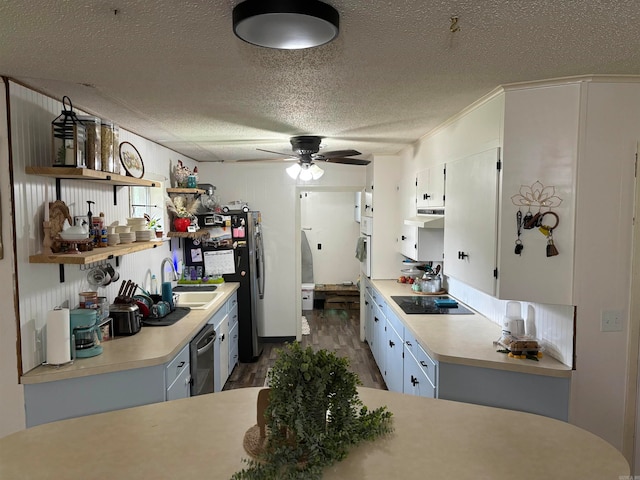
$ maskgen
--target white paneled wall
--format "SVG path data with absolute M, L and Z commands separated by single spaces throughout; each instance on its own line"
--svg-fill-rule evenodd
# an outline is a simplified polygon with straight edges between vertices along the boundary
M 43 341 L 46 312 L 60 305 L 75 307 L 78 303 L 78 293 L 89 289 L 85 271 L 78 266 L 68 265 L 64 267 L 64 283 L 60 283 L 59 266 L 54 264 L 29 264 L 29 256 L 40 252 L 42 243 L 42 224 L 47 193 L 49 202 L 55 200 L 55 179 L 25 174 L 26 166 L 52 166 L 51 139 L 51 122 L 62 110 L 62 103 L 11 82 L 10 91 L 14 193 L 16 205 L 16 244 L 23 371 L 29 371 L 44 361 Z M 107 224 L 118 220 L 123 225 L 129 215 L 129 187 L 116 187 L 114 205 L 114 186 L 61 179 L 60 198 L 69 206 L 71 215 L 87 215 L 87 200 L 96 202 L 91 209 L 94 215 L 104 212 Z M 192 168 L 196 162 L 120 128 L 120 141 L 129 141 L 138 149 L 145 165 L 145 175 L 169 179 L 171 168 L 179 159 Z M 172 247 L 176 250 L 179 242 L 175 241 L 160 243 L 159 247 L 118 258 L 120 279 L 129 279 L 142 284 L 148 271 L 160 278 L 160 263 L 165 256 L 173 257 Z M 99 289 L 98 293 L 112 301 L 118 291 L 119 283 Z

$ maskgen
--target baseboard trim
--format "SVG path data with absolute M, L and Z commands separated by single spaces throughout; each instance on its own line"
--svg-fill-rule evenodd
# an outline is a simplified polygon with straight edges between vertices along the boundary
M 285 336 L 281 337 L 260 337 L 260 341 L 264 343 L 279 343 L 292 342 L 296 340 L 296 336 Z

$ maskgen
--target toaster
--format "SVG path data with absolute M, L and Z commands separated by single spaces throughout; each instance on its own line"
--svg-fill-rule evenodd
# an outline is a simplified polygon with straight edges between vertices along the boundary
M 110 316 L 113 321 L 114 336 L 128 336 L 136 334 L 140 331 L 142 323 L 141 321 L 142 317 L 138 305 L 126 303 L 120 304 L 119 303 L 110 305 L 109 310 Z

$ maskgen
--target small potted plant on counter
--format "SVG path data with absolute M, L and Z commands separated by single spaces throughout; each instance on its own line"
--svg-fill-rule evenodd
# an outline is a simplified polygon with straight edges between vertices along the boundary
M 311 347 L 303 348 L 295 341 L 279 351 L 277 360 L 267 376 L 269 388 L 260 391 L 258 398 L 258 409 L 260 413 L 262 402 L 264 409 L 263 418 L 258 413 L 258 424 L 248 430 L 244 439 L 245 450 L 254 458 L 246 460 L 248 467 L 233 475 L 233 480 L 282 478 L 307 480 L 321 478 L 323 469 L 347 457 L 349 448 L 365 440 L 371 440 L 392 431 L 391 413 L 384 406 L 370 411 L 358 397 L 357 386 L 361 384 L 357 375 L 348 369 L 348 360 L 326 350 L 313 351 Z

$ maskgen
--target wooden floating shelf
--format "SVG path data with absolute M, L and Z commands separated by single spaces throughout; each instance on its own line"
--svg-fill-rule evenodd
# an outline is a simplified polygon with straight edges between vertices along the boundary
M 167 193 L 178 194 L 202 194 L 206 193 L 206 190 L 197 188 L 168 188 L 166 189 Z
M 67 253 L 38 254 L 29 257 L 29 263 L 48 264 L 61 264 L 84 265 L 105 260 L 112 258 L 154 248 L 164 244 L 160 241 L 151 241 L 147 242 L 136 242 L 108 247 L 95 248 L 91 251 L 85 252 L 80 252 L 75 254 Z
M 25 173 L 36 175 L 63 179 L 80 180 L 105 184 L 123 186 L 135 186 L 156 187 L 160 186 L 159 182 L 131 177 L 122 175 L 85 168 L 65 167 L 48 167 L 28 166 Z
M 172 231 L 166 233 L 168 237 L 187 238 L 208 238 L 210 234 L 207 230 L 200 230 L 196 232 L 176 232 Z

